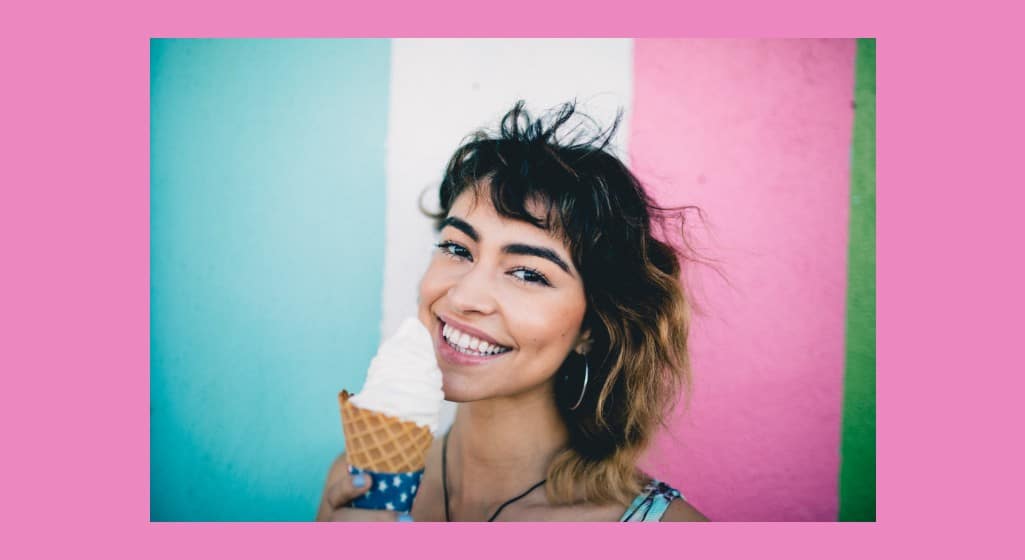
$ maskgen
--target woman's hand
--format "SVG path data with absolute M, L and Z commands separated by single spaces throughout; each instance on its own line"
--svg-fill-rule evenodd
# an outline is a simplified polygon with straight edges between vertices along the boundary
M 351 475 L 348 471 L 348 463 L 343 452 L 334 462 L 330 468 L 317 515 L 315 521 L 398 521 L 401 514 L 393 511 L 351 508 L 347 505 L 369 490 L 372 486 L 373 482 L 368 474 Z M 403 520 L 409 521 L 413 520 L 408 515 L 403 515 Z

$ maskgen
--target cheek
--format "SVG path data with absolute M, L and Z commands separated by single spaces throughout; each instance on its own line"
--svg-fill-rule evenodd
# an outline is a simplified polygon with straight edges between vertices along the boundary
M 567 304 L 567 297 L 554 300 L 537 299 L 529 303 L 521 303 L 515 306 L 517 330 L 525 335 L 524 343 L 534 348 L 561 352 L 573 343 L 583 318 L 584 305 Z
M 430 306 L 440 295 L 443 290 L 443 277 L 438 271 L 433 260 L 431 264 L 427 269 L 422 277 L 418 288 L 419 300 L 421 306 Z

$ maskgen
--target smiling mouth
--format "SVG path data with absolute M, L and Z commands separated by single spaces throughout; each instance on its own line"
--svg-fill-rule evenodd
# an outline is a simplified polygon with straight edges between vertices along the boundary
M 509 352 L 513 349 L 500 346 L 484 341 L 461 332 L 438 318 L 442 326 L 441 331 L 442 341 L 455 351 L 466 356 L 482 358 L 489 358 L 499 356 Z

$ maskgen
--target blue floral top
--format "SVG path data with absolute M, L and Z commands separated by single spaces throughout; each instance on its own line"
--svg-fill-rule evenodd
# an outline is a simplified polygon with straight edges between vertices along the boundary
M 640 495 L 637 496 L 619 521 L 626 522 L 659 522 L 673 499 L 683 498 L 680 492 L 663 482 L 654 479 L 645 486 Z

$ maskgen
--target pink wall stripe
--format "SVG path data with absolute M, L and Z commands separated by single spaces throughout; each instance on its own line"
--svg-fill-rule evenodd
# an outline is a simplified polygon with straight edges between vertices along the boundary
M 632 164 L 661 204 L 697 204 L 708 213 L 711 235 L 699 235 L 706 255 L 718 259 L 730 285 L 706 268 L 695 268 L 690 278 L 703 314 L 694 319 L 692 343 L 696 386 L 690 412 L 675 419 L 673 434 L 663 434 L 647 458 L 648 467 L 681 489 L 697 507 L 714 520 L 836 520 L 844 346 L 845 277 L 855 41 L 851 40 L 637 40 L 635 46 L 635 86 L 631 146 Z

